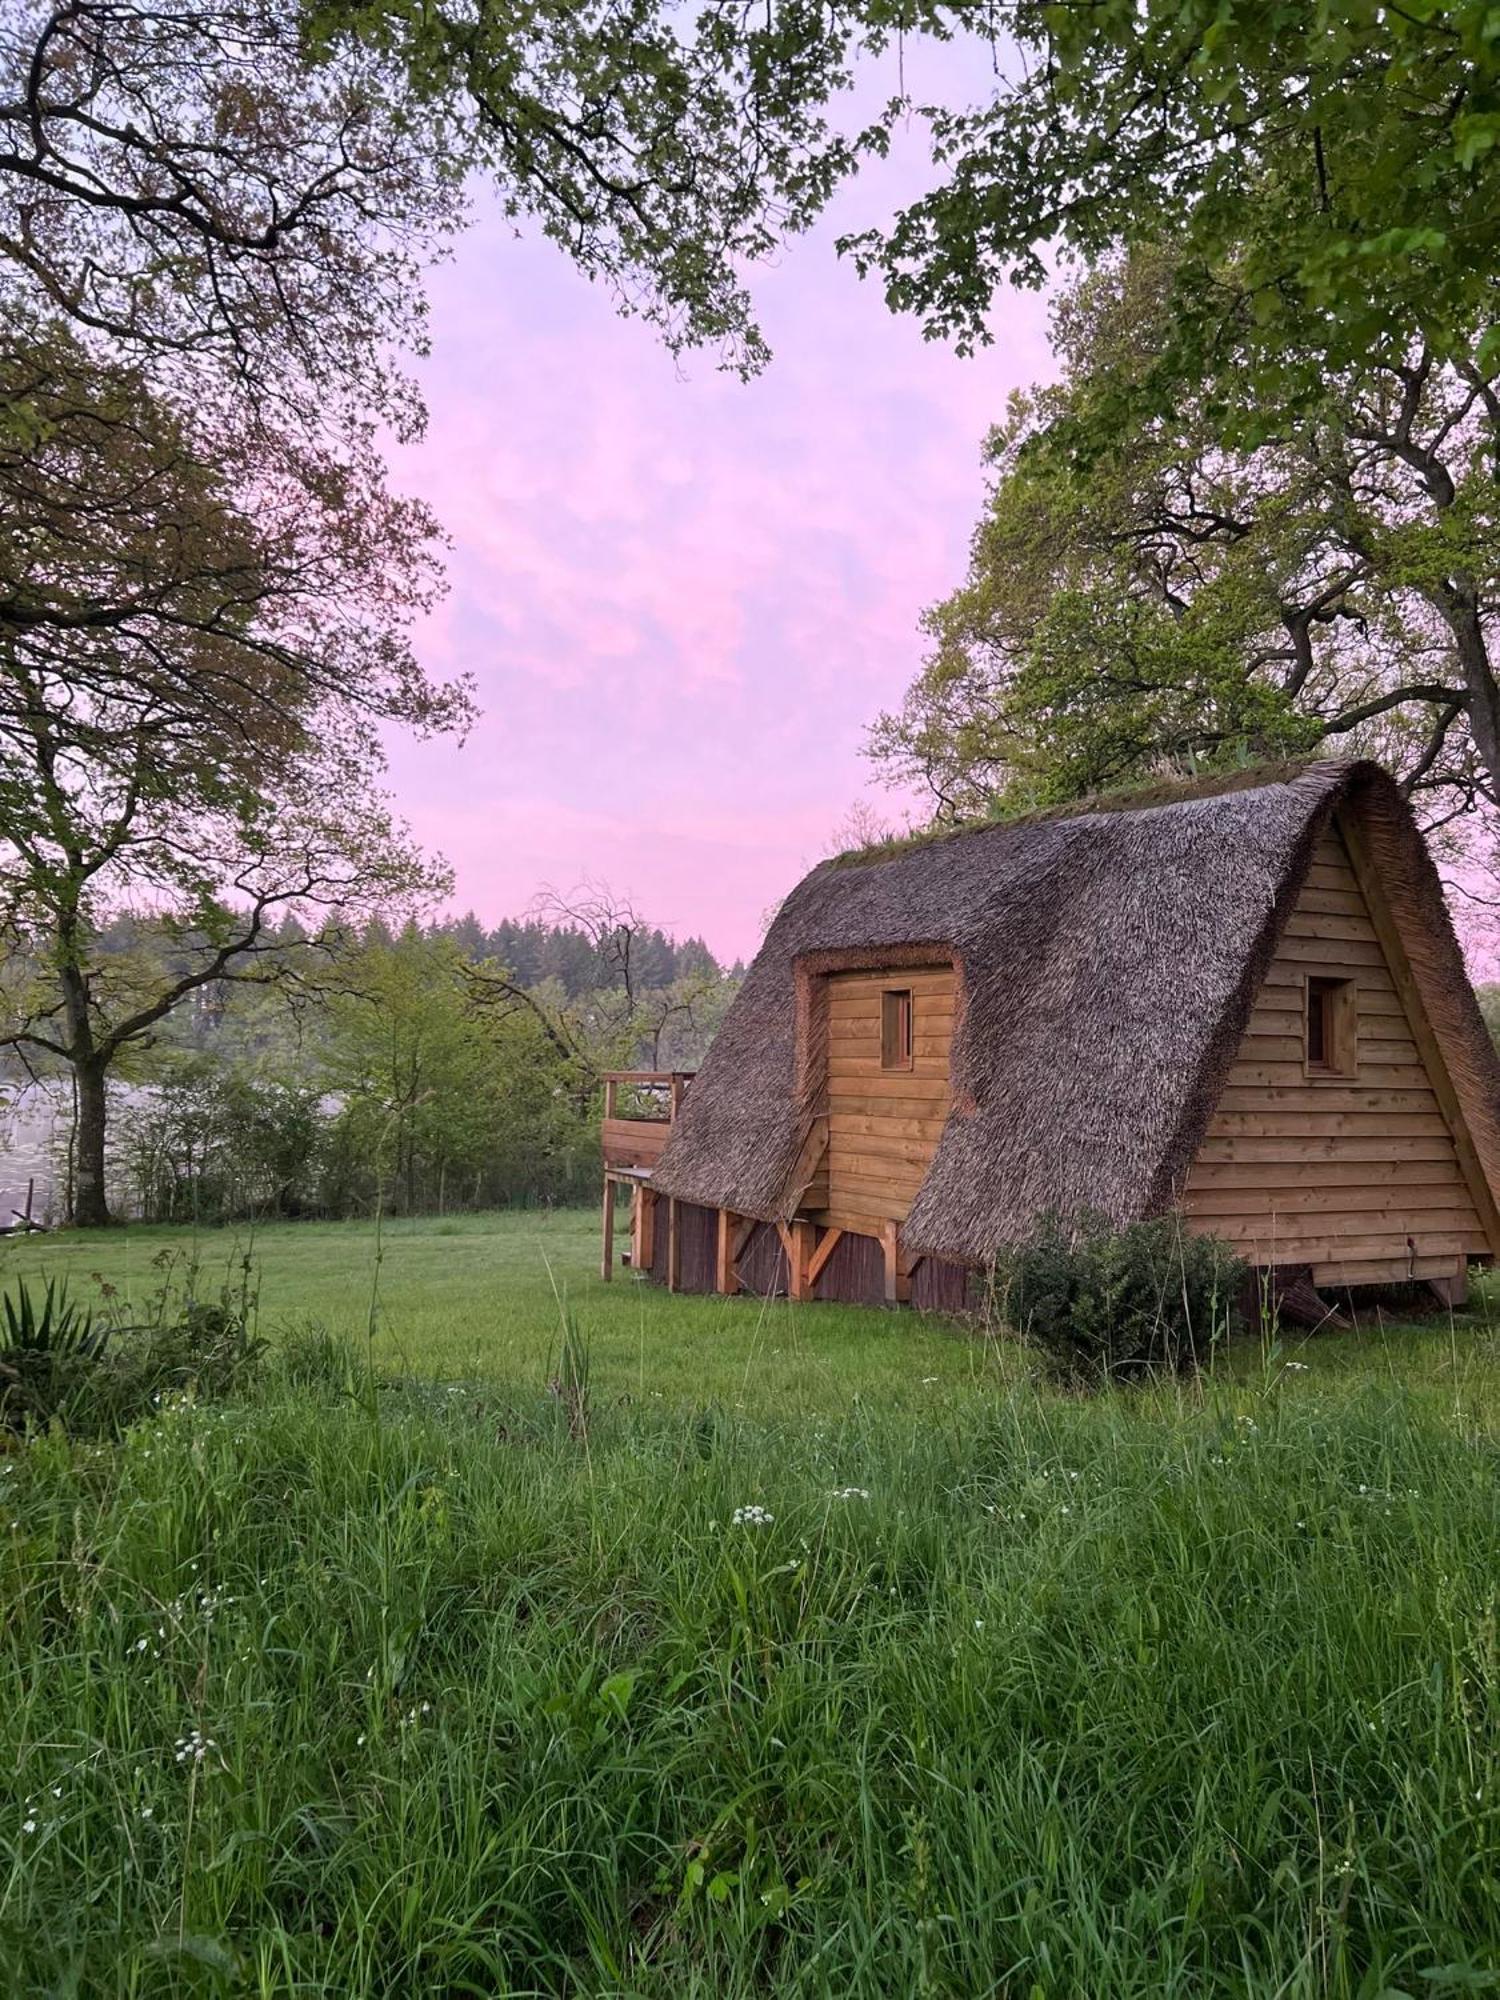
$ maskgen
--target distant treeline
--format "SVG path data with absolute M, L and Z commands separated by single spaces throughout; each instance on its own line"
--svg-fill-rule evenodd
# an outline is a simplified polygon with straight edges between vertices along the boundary
M 597 936 L 579 924 L 538 919 L 506 919 L 488 931 L 471 912 L 431 926 L 428 935 L 449 937 L 467 960 L 477 963 L 490 958 L 502 963 L 522 987 L 534 987 L 555 980 L 571 1000 L 594 990 L 616 990 L 624 983 L 618 952 L 602 947 Z M 741 962 L 725 969 L 702 940 L 693 936 L 679 943 L 653 927 L 640 930 L 632 940 L 633 976 L 644 990 L 659 990 L 685 979 L 739 979 L 745 970 Z
M 741 967 L 723 968 L 699 938 L 679 942 L 613 904 L 596 905 L 579 920 L 520 919 L 486 929 L 473 915 L 394 930 L 377 921 L 348 936 L 323 969 L 287 989 L 223 982 L 201 988 L 165 1019 L 151 1047 L 133 1056 L 112 1081 L 108 1173 L 114 1211 L 174 1222 L 407 1213 L 588 1201 L 597 1195 L 601 1073 L 612 1068 L 695 1069 L 737 988 Z M 105 957 L 169 967 L 184 944 L 147 921 L 116 919 L 98 936 Z M 57 1110 L 52 1211 L 67 1214 L 72 1157 L 66 1076 L 32 1064 Z M 16 1068 L 0 1082 L 15 1090 L 28 1079 Z

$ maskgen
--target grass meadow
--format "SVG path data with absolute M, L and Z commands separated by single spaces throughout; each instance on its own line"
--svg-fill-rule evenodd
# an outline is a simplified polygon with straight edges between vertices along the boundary
M 739 1996 L 1233 1996 L 1417 2000 L 1500 1991 L 1500 1344 L 1484 1300 L 1473 1315 L 1244 1348 L 1201 1389 L 1066 1398 L 1036 1384 L 1018 1350 L 906 1314 L 676 1298 L 593 1275 L 594 1218 L 557 1215 L 388 1225 L 378 1266 L 369 1228 L 283 1226 L 250 1244 L 274 1350 L 261 1383 L 231 1406 L 170 1406 L 115 1447 L 44 1438 L 0 1458 L 0 1744 L 12 1792 L 0 1822 L 0 1992 L 22 1995 Z M 145 1290 L 186 1238 L 131 1230 L 4 1246 L 0 1276 L 41 1268 Z M 589 1350 L 588 1421 L 549 1395 L 563 1295 Z M 246 1240 L 205 1236 L 204 1272 L 232 1271 Z

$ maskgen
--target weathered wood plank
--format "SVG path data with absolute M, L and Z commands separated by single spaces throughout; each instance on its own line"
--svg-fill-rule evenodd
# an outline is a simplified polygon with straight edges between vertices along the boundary
M 1315 1112 L 1321 1114 L 1337 1112 L 1402 1115 L 1435 1111 L 1431 1090 L 1422 1083 L 1405 1089 L 1364 1085 L 1348 1079 L 1330 1078 L 1281 1086 L 1243 1086 L 1230 1083 L 1219 1099 L 1220 1112 Z
M 839 1138 L 875 1137 L 917 1141 L 930 1147 L 936 1144 L 941 1135 L 945 1120 L 940 1116 L 918 1117 L 887 1116 L 880 1112 L 857 1114 L 839 1111 L 830 1113 L 830 1130 L 832 1135 Z
M 1183 1212 L 1193 1219 L 1211 1221 L 1215 1228 L 1277 1228 L 1304 1233 L 1309 1222 L 1340 1236 L 1399 1223 L 1398 1236 L 1433 1231 L 1472 1233 L 1480 1229 L 1467 1190 L 1426 1187 L 1419 1191 L 1363 1190 L 1346 1186 L 1321 1192 L 1308 1188 L 1277 1191 L 1271 1199 L 1265 1190 L 1218 1191 L 1188 1198 L 1182 1204 Z
M 1304 957 L 1282 959 L 1278 955 L 1267 969 L 1261 993 L 1262 998 L 1278 989 L 1290 988 L 1300 993 L 1309 970 L 1337 972 L 1341 969 L 1334 965 L 1325 965 L 1315 958 L 1310 966 Z M 1366 961 L 1349 969 L 1350 975 L 1356 979 L 1363 999 L 1366 987 L 1372 993 L 1388 994 L 1395 991 L 1383 962 Z M 1307 951 L 1306 940 L 1292 941 L 1298 954 Z
M 846 1074 L 842 1071 L 829 1075 L 829 1111 L 872 1106 L 915 1104 L 920 1109 L 947 1103 L 951 1095 L 950 1083 L 946 1076 L 931 1076 L 909 1072 L 886 1072 L 891 1081 L 889 1090 L 880 1089 L 877 1079 L 868 1074 Z M 897 1111 L 893 1110 L 893 1115 L 908 1115 Z
M 948 1063 L 944 1056 L 916 1055 L 912 1069 L 899 1071 L 885 1068 L 879 1060 L 878 1052 L 867 1056 L 830 1051 L 829 1062 L 830 1088 L 836 1082 L 879 1082 L 883 1079 L 903 1090 L 914 1080 L 934 1084 L 942 1091 L 948 1087 Z
M 1340 1091 L 1366 1091 L 1381 1097 L 1393 1091 L 1413 1094 L 1431 1102 L 1431 1094 L 1427 1073 L 1420 1065 L 1382 1065 L 1369 1083 L 1361 1083 L 1354 1075 L 1309 1074 L 1301 1061 L 1268 1063 L 1237 1060 L 1230 1070 L 1225 1096 L 1229 1089 L 1267 1091 L 1306 1091 L 1309 1105 L 1314 1097 L 1321 1101 Z
M 1355 939 L 1308 937 L 1293 934 L 1284 936 L 1278 948 L 1277 958 L 1285 966 L 1302 966 L 1337 974 L 1347 968 L 1358 974 L 1367 969 L 1384 970 L 1384 962 L 1380 944 L 1372 939 Z
M 1311 1275 L 1316 1286 L 1401 1283 L 1416 1280 L 1459 1275 L 1466 1267 L 1466 1259 L 1461 1253 L 1441 1255 L 1421 1255 L 1414 1259 L 1343 1259 L 1314 1264 Z
M 875 1133 L 846 1134 L 835 1131 L 831 1136 L 837 1161 L 842 1164 L 855 1160 L 879 1162 L 886 1161 L 924 1171 L 931 1160 L 934 1149 L 933 1141 L 927 1136 L 915 1139 Z
M 1187 1195 L 1219 1188 L 1269 1189 L 1305 1187 L 1319 1188 L 1357 1187 L 1371 1189 L 1454 1185 L 1468 1198 L 1450 1148 L 1443 1147 L 1435 1158 L 1409 1159 L 1407 1148 L 1394 1141 L 1381 1159 L 1350 1159 L 1337 1142 L 1328 1142 L 1337 1149 L 1328 1157 L 1311 1161 L 1305 1159 L 1261 1161 L 1199 1159 L 1194 1165 L 1187 1184 Z
M 1209 1126 L 1209 1137 L 1243 1136 L 1248 1137 L 1309 1138 L 1405 1136 L 1410 1138 L 1447 1136 L 1448 1127 L 1436 1109 L 1418 1112 L 1325 1110 L 1310 1113 L 1297 1109 L 1277 1109 L 1258 1112 L 1237 1108 L 1216 1112 Z
M 1372 939 L 1371 921 L 1363 906 L 1355 914 L 1336 914 L 1306 911 L 1299 905 L 1288 918 L 1284 936 L 1288 938 L 1307 938 L 1321 941 L 1368 942 Z
M 1262 1231 L 1219 1230 L 1215 1232 L 1256 1263 L 1317 1263 L 1333 1259 L 1390 1258 L 1404 1253 L 1406 1235 L 1413 1236 L 1419 1257 L 1459 1257 L 1467 1254 L 1469 1247 L 1461 1231 L 1403 1232 L 1397 1229 L 1368 1231 L 1362 1234 L 1318 1234 L 1314 1228 L 1304 1231 L 1266 1229 Z
M 915 995 L 936 994 L 951 995 L 957 985 L 952 967 L 942 968 L 901 968 L 880 972 L 837 973 L 828 976 L 829 998 L 851 994 L 878 995 L 887 990 L 910 990 Z
M 1299 1121 L 1294 1132 L 1286 1135 L 1250 1135 L 1210 1131 L 1200 1150 L 1192 1172 L 1218 1162 L 1283 1164 L 1304 1163 L 1316 1166 L 1340 1160 L 1355 1164 L 1371 1162 L 1453 1162 L 1453 1149 L 1445 1129 L 1425 1136 L 1396 1135 L 1382 1128 L 1367 1136 L 1307 1134 Z

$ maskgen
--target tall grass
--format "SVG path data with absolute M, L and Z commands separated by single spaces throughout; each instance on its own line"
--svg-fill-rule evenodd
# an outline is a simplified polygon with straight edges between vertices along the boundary
M 866 1412 L 810 1424 L 612 1404 L 591 1411 L 584 1449 L 564 1399 L 420 1386 L 372 1388 L 303 1352 L 291 1380 L 218 1412 L 179 1404 L 113 1448 L 43 1440 L 0 1462 L 0 1743 L 16 1789 L 0 1832 L 0 1990 L 17 1994 L 658 1995 L 1352 1996 L 1472 1994 L 1500 1981 L 1496 1449 L 1385 1391 L 1332 1400 L 1309 1377 L 1277 1371 L 1230 1399 L 1068 1401 L 1020 1390 L 927 1419 Z

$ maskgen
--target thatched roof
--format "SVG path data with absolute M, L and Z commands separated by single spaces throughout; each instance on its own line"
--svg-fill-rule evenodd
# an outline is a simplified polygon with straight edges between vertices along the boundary
M 902 1234 L 909 1251 L 977 1262 L 1026 1232 L 1042 1213 L 1094 1209 L 1122 1222 L 1169 1208 L 1191 1163 L 1321 831 L 1337 809 L 1358 819 L 1366 835 L 1491 1185 L 1500 1187 L 1500 1073 L 1464 970 L 1435 871 L 1400 790 L 1378 765 L 1326 762 L 1052 816 L 973 829 L 892 851 L 820 864 L 783 905 L 690 1092 L 652 1180 L 658 1192 L 768 1220 L 786 1219 L 789 1181 L 812 1120 L 822 1071 L 810 996 L 817 971 L 955 956 L 961 988 L 953 1047 L 954 1107 Z

